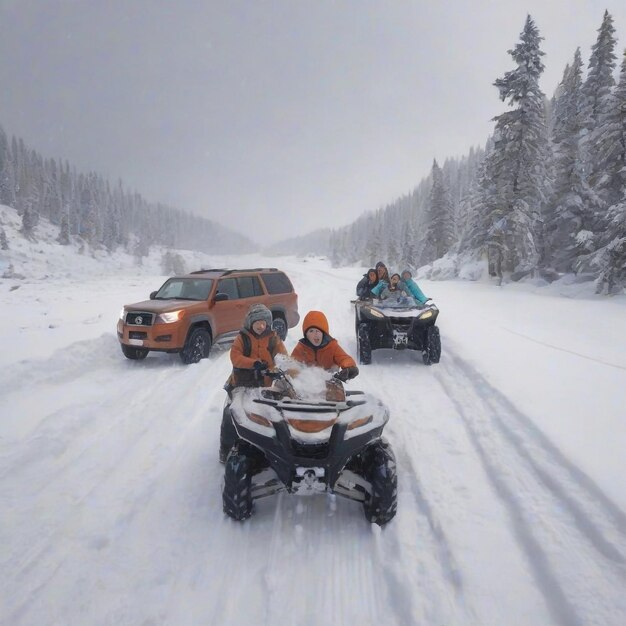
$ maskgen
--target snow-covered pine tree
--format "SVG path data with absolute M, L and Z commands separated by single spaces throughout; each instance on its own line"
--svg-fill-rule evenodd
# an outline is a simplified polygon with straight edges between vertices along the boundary
M 66 211 L 62 216 L 60 226 L 59 233 L 57 238 L 57 242 L 62 245 L 70 245 L 70 240 L 69 217 Z
M 616 44 L 615 31 L 612 17 L 607 10 L 604 15 L 602 23 L 598 31 L 598 36 L 596 42 L 592 47 L 592 51 L 589 62 L 588 75 L 583 87 L 585 118 L 586 127 L 592 132 L 609 110 L 611 91 L 615 83 L 613 75 L 616 61 L 616 56 L 614 52 Z
M 493 83 L 499 90 L 501 99 L 517 107 L 495 117 L 494 148 L 487 160 L 483 180 L 483 210 L 488 211 L 482 218 L 489 247 L 498 249 L 502 257 L 498 262 L 504 271 L 528 272 L 536 267 L 539 260 L 542 235 L 542 212 L 548 182 L 546 168 L 549 151 L 546 132 L 544 96 L 539 87 L 538 80 L 544 68 L 541 58 L 544 54 L 540 49 L 541 36 L 529 14 L 520 37 L 521 41 L 509 52 L 518 66 Z
M 0 249 L 5 250 L 5 251 L 9 249 L 8 241 L 6 233 L 3 227 L 0 227 Z
M 598 249 L 591 254 L 581 258 L 579 265 L 585 269 L 591 269 L 597 272 L 597 292 L 602 293 L 620 293 L 626 286 L 626 52 L 625 50 L 618 85 L 613 95 L 611 111 L 606 115 L 604 123 L 599 128 L 604 130 L 600 144 L 602 149 L 597 156 L 605 160 L 606 176 L 605 183 L 600 187 L 606 202 L 610 197 L 616 201 L 609 207 L 603 220 L 603 227 L 596 235 L 594 243 Z
M 597 192 L 603 189 L 604 173 L 602 166 L 599 162 L 599 148 L 604 131 L 607 117 L 612 107 L 612 91 L 615 84 L 614 75 L 616 64 L 615 46 L 616 46 L 615 30 L 612 15 L 605 11 L 596 42 L 592 47 L 589 63 L 588 75 L 583 87 L 585 118 L 585 122 L 588 132 L 585 138 L 584 151 L 586 158 L 585 170 L 588 174 L 590 184 Z M 598 231 L 602 231 L 607 223 L 602 220 L 604 211 L 598 213 L 599 220 Z M 609 207 L 605 200 L 604 210 Z
M 581 259 L 580 265 L 585 268 L 591 268 L 597 272 L 596 287 L 597 293 L 612 294 L 621 293 L 626 287 L 626 199 L 621 203 L 611 206 L 607 214 L 607 227 L 604 233 L 604 239 L 607 243 L 590 255 Z
M 8 139 L 3 128 L 0 125 L 0 204 L 5 204 L 9 205 L 11 202 L 11 196 L 10 192 L 12 173 L 10 149 Z
M 555 99 L 553 131 L 554 170 L 555 174 L 552 199 L 546 211 L 546 252 L 544 263 L 552 266 L 559 271 L 570 272 L 575 268 L 579 257 L 591 251 L 595 226 L 595 216 L 600 204 L 596 194 L 589 186 L 584 167 L 585 161 L 582 148 L 585 126 L 582 85 L 582 62 L 580 50 L 577 49 L 571 66 L 566 70 Z
M 452 206 L 448 190 L 444 180 L 442 171 L 435 159 L 431 168 L 432 184 L 425 224 L 423 260 L 427 263 L 431 262 L 445 255 L 455 242 L 455 237 Z
M 598 174 L 596 178 L 596 190 L 607 207 L 619 203 L 623 200 L 626 187 L 626 49 L 623 56 L 617 87 L 610 94 L 607 99 L 607 109 L 600 119 L 594 133 L 594 161 Z

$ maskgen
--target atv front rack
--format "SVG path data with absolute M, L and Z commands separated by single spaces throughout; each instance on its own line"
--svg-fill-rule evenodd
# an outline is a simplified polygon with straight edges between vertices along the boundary
M 274 407 L 281 410 L 317 413 L 340 413 L 357 406 L 365 404 L 366 400 L 348 400 L 342 403 L 338 403 L 323 401 L 313 403 L 309 401 L 293 399 L 288 398 L 280 400 L 262 399 L 253 399 L 253 402 Z

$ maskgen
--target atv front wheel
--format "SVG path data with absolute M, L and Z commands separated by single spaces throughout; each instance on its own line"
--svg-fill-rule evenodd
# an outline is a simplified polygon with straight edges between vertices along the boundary
M 230 403 L 226 402 L 223 411 L 222 421 L 220 431 L 220 438 L 219 459 L 221 463 L 225 463 L 231 449 L 238 439 L 238 435 L 232 420 L 232 416 L 230 410 Z
M 179 354 L 181 361 L 185 364 L 191 364 L 199 362 L 203 358 L 208 357 L 211 347 L 211 336 L 209 332 L 203 328 L 195 328 L 188 337 L 184 347 Z
M 425 339 L 424 344 L 425 348 L 422 355 L 424 364 L 429 365 L 439 363 L 441 354 L 441 342 L 439 328 L 433 325 L 427 328 L 425 332 Z
M 239 442 L 232 449 L 226 460 L 223 491 L 223 510 L 231 518 L 238 521 L 242 521 L 250 517 L 253 511 L 253 502 L 251 485 L 254 461 L 253 452 L 245 442 Z
M 371 347 L 369 335 L 369 327 L 367 323 L 360 323 L 358 327 L 357 340 L 358 355 L 359 363 L 364 365 L 371 364 L 372 355 L 371 354 Z
M 382 526 L 388 522 L 395 516 L 397 509 L 397 480 L 395 456 L 389 444 L 384 438 L 372 445 L 363 453 L 364 465 L 364 476 L 371 485 L 371 493 L 363 503 L 365 516 L 368 521 Z
M 123 353 L 126 358 L 133 360 L 141 360 L 145 359 L 148 354 L 149 350 L 146 348 L 142 348 L 121 344 L 121 348 Z

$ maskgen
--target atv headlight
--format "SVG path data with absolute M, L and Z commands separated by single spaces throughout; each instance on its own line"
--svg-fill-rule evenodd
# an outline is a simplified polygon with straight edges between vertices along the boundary
M 352 422 L 347 426 L 347 430 L 354 430 L 352 429 L 358 428 L 367 424 L 373 421 L 373 415 L 369 415 L 369 416 L 362 418 L 357 419 Z
M 157 316 L 155 320 L 155 324 L 165 324 L 172 323 L 176 322 L 184 316 L 184 310 L 177 310 L 179 311 L 161 313 Z
M 119 319 L 123 321 L 123 322 L 125 321 L 126 311 L 123 307 L 120 311 L 119 315 Z
M 372 308 L 369 308 L 368 311 L 370 314 L 376 317 L 380 318 L 384 318 L 386 316 L 385 315 L 376 309 Z
M 272 427 L 272 425 L 271 421 L 264 417 L 254 413 L 248 413 L 248 418 L 253 422 L 262 426 L 271 427 Z
M 433 316 L 433 311 L 431 310 L 427 310 L 429 311 L 426 311 L 420 315 L 418 317 L 419 320 L 424 320 L 428 319 Z

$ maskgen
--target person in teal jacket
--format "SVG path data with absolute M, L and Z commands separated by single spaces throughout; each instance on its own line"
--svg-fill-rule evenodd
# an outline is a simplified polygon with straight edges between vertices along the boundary
M 402 272 L 401 277 L 407 289 L 410 293 L 416 300 L 422 304 L 423 304 L 430 299 L 426 297 L 417 284 L 412 278 L 411 272 L 407 268 Z

